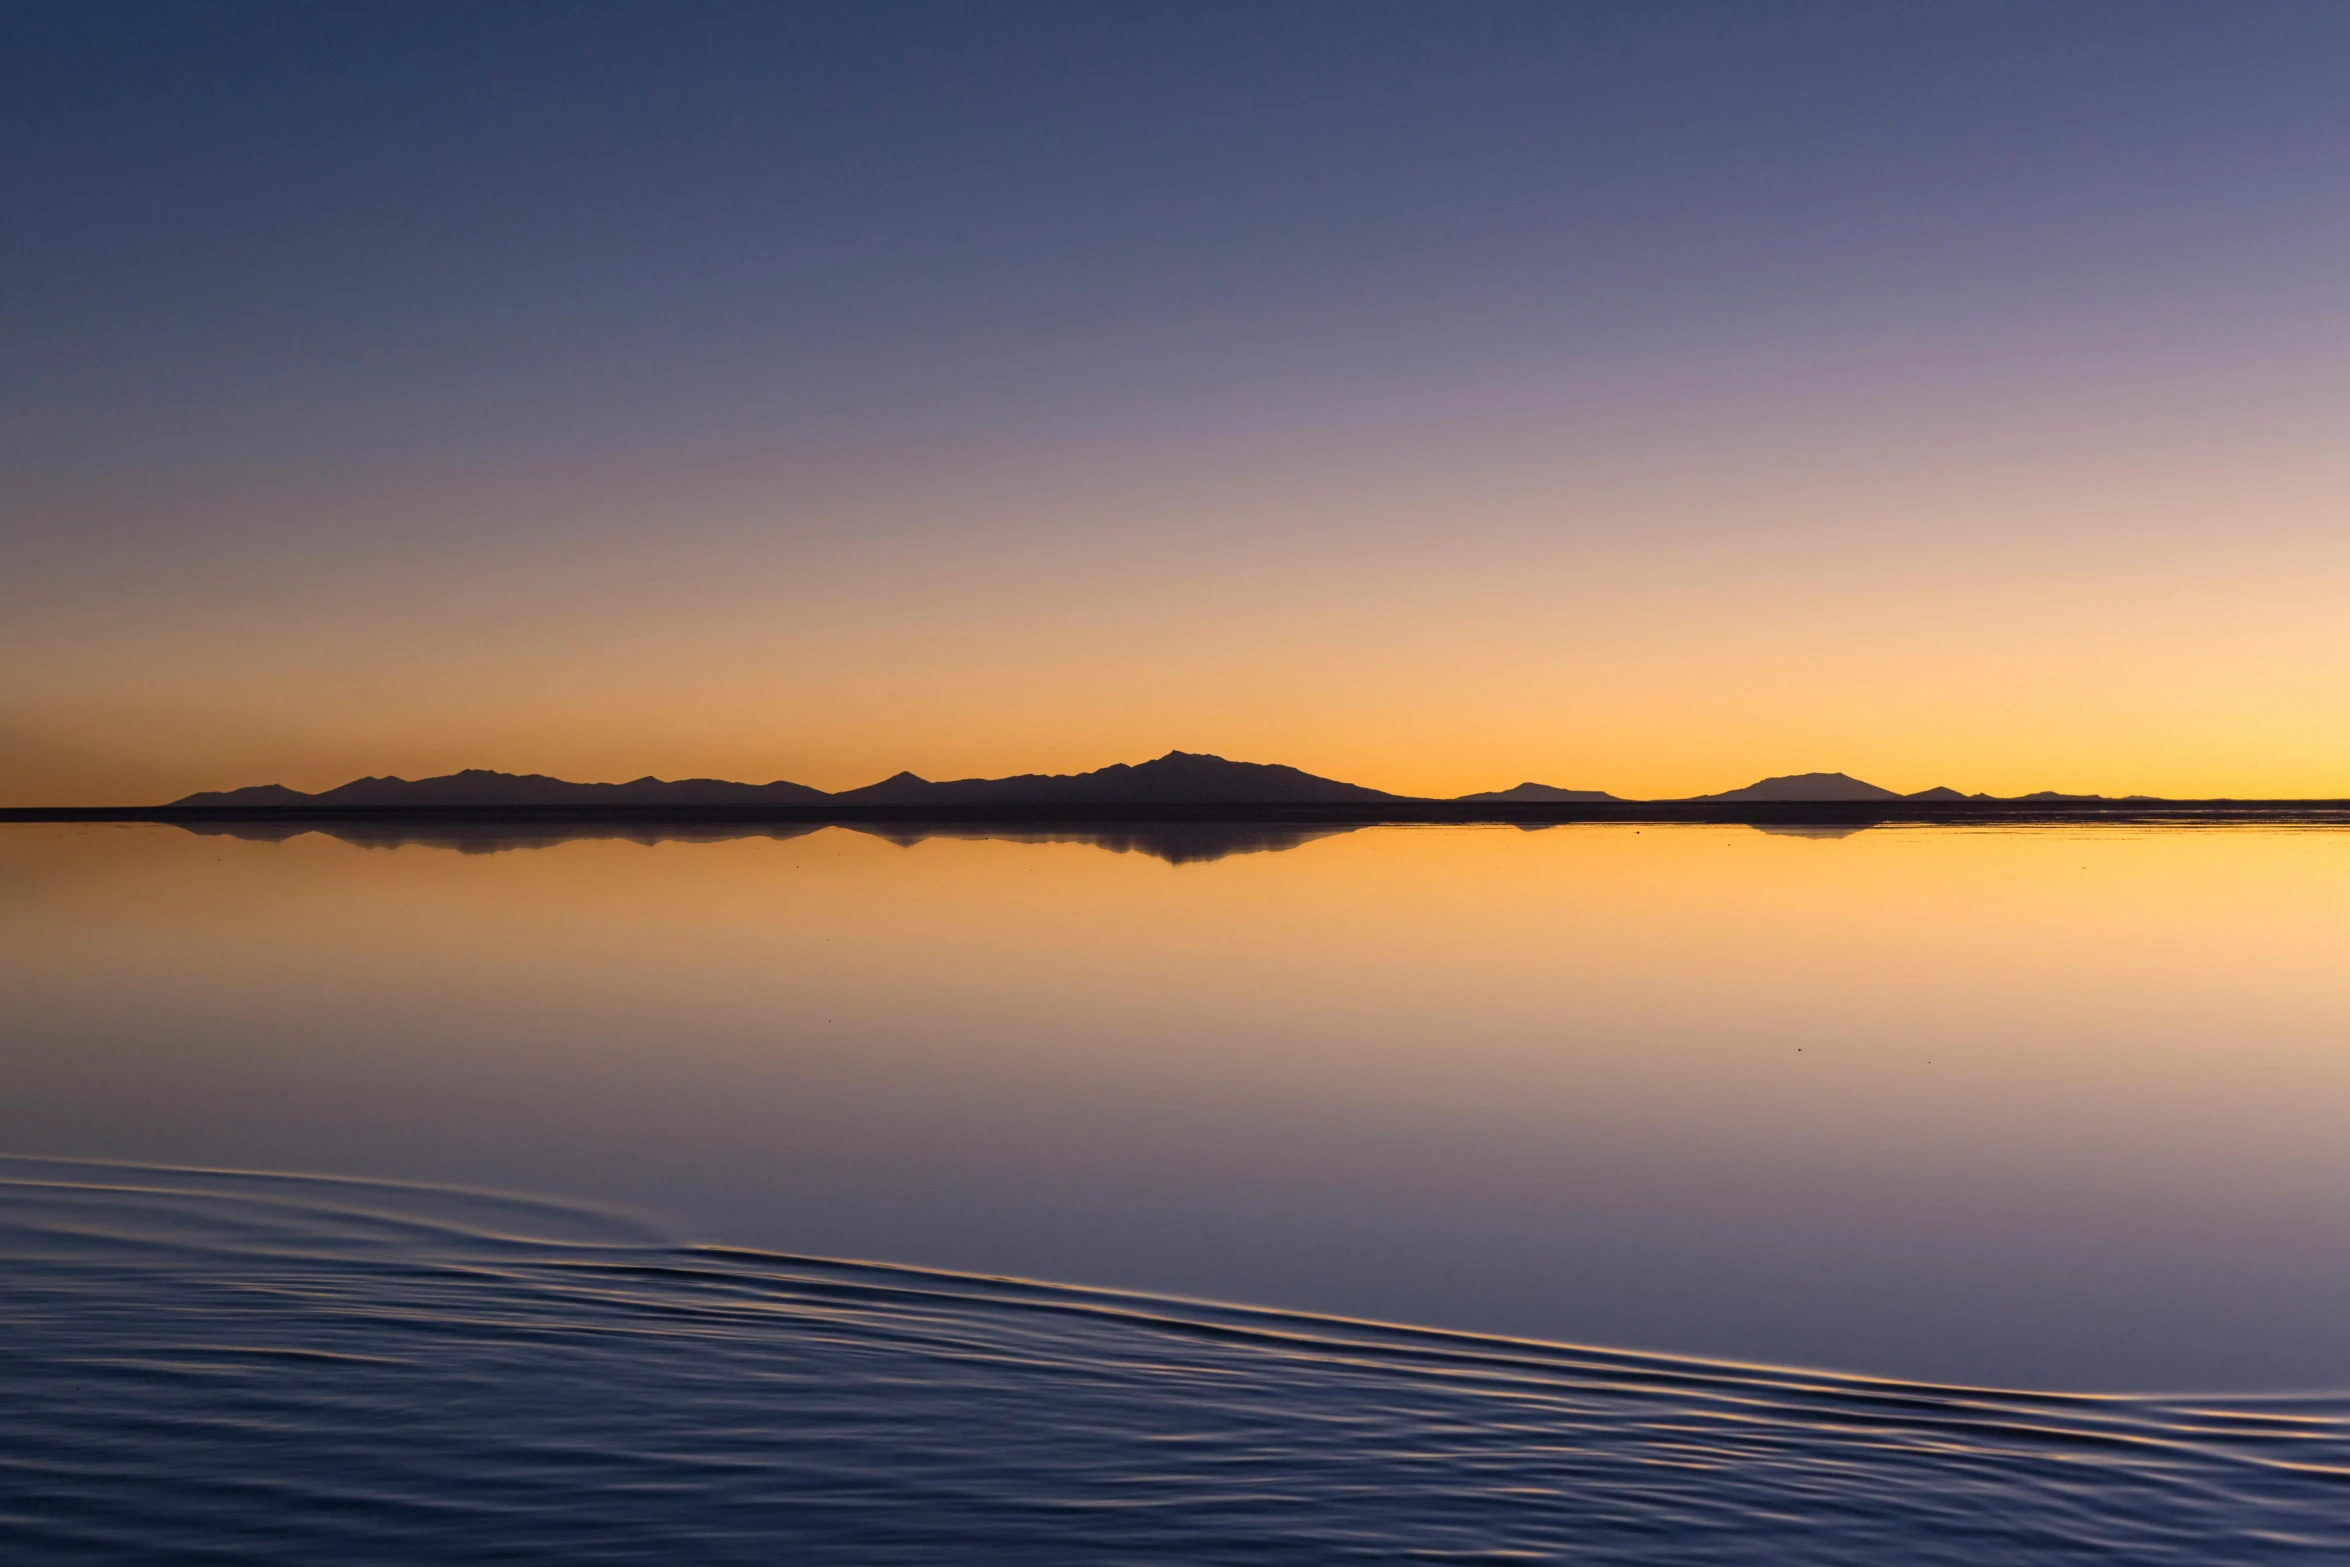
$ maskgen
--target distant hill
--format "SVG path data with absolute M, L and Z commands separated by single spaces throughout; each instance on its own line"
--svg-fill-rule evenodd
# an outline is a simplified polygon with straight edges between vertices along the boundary
M 1392 801 L 1407 797 L 1316 776 L 1285 765 L 1236 762 L 1209 755 L 1171 751 L 1164 756 L 1138 765 L 1120 764 L 1076 775 L 1022 775 L 1008 778 L 929 781 L 907 771 L 880 783 L 829 796 L 834 803 L 900 805 L 1281 805 Z
M 622 784 L 576 783 L 541 775 L 516 775 L 478 769 L 422 780 L 370 776 L 312 795 L 273 784 L 193 794 L 171 803 L 180 807 L 433 808 L 822 805 L 1275 805 L 1394 801 L 1405 797 L 1312 775 L 1288 766 L 1227 761 L 1219 757 L 1175 751 L 1140 765 L 1118 764 L 1089 773 L 931 782 L 906 771 L 874 785 L 833 794 L 784 780 L 759 785 L 704 779 L 669 781 L 648 777 Z
M 193 794 L 171 803 L 191 807 L 293 807 L 426 808 L 447 807 L 739 806 L 824 803 L 832 797 L 811 787 L 782 781 L 759 785 L 704 779 L 668 781 L 647 777 L 621 784 L 571 782 L 542 775 L 516 775 L 472 768 L 455 774 L 413 781 L 392 777 L 366 777 L 313 795 L 274 785 Z
M 1946 786 L 1933 787 L 1904 796 L 1841 773 L 1810 773 L 1769 778 L 1743 789 L 1695 797 L 1698 802 L 1757 803 L 1904 801 L 1915 803 L 1946 804 L 2004 801 L 2008 803 L 2104 802 L 2108 796 L 2044 791 L 2002 798 L 1985 793 L 1968 794 Z M 2153 797 L 2132 795 L 2126 801 L 2144 801 Z M 1470 798 L 1502 798 L 1495 795 Z
M 300 792 L 281 785 L 271 784 L 246 787 L 228 791 L 210 791 L 197 793 L 169 803 L 176 806 L 304 806 L 314 804 L 320 796 Z
M 1899 801 L 1906 797 L 1839 772 L 1816 772 L 1767 778 L 1741 789 L 1694 797 L 1700 801 L 1711 803 L 1745 803 Z
M 1463 802 L 1475 803 L 1516 802 L 1543 803 L 1598 803 L 1619 801 L 1619 797 L 1603 791 L 1566 789 L 1533 782 L 1525 782 L 1510 789 L 1467 794 L 1456 798 Z

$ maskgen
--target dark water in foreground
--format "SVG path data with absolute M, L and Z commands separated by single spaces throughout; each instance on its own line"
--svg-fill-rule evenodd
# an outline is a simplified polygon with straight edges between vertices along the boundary
M 1982 1391 L 1564 1347 L 899 1268 L 684 1246 L 597 1210 L 399 1185 L 0 1160 L 0 1558 L 12 1562 L 919 1561 L 1120 1562 L 1572 1559 L 1581 1562 L 2337 1562 L 2350 1557 L 2350 1398 L 2143 1399 Z

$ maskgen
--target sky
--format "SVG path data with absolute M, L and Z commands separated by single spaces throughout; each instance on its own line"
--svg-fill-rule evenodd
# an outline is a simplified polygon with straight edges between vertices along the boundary
M 703 775 L 848 788 L 908 767 L 932 778 L 1084 769 L 1182 747 L 1438 795 L 1534 781 L 1662 798 L 1827 768 L 1896 788 L 2350 796 L 2350 8 L 2327 4 L 1170 5 L 0 4 L 0 805 L 149 803 L 199 789 L 488 767 L 589 779 Z

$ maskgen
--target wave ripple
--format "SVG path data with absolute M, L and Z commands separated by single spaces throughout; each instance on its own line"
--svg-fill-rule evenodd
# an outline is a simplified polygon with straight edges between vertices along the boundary
M 920 1270 L 672 1245 L 615 1217 L 557 1205 L 370 1183 L 5 1160 L 0 1178 L 0 1555 L 10 1562 L 1286 1562 L 1570 1560 L 1583 1563 L 2338 1562 L 2350 1559 L 2350 1400 L 2085 1397 L 1940 1387 L 1467 1336 Z

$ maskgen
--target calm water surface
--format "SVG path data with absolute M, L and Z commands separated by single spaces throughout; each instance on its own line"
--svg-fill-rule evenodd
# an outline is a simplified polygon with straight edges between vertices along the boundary
M 63 1559 L 779 1559 L 1003 1554 L 1082 1560 L 1382 1558 L 1520 1550 L 1598 1560 L 2340 1560 L 2350 1528 L 2341 1391 L 2350 1379 L 2350 834 L 2254 830 L 1873 830 L 1837 838 L 1717 828 L 1369 829 L 1349 833 L 887 838 L 844 829 L 717 841 L 198 835 L 165 826 L 0 827 L 0 1217 L 6 1232 L 0 1539 Z

